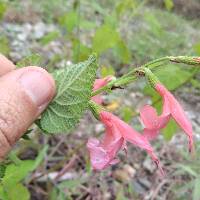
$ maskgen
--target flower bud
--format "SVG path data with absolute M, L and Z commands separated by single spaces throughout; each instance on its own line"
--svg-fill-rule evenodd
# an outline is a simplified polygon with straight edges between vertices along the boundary
M 160 83 L 160 82 L 156 75 L 151 72 L 153 71 L 149 70 L 151 69 L 145 68 L 144 67 L 145 75 L 147 78 L 150 84 L 154 89 L 157 83 L 159 83 Z
M 171 62 L 182 63 L 190 65 L 200 65 L 200 57 L 194 57 L 182 56 L 179 56 L 175 57 L 170 57 L 170 60 Z

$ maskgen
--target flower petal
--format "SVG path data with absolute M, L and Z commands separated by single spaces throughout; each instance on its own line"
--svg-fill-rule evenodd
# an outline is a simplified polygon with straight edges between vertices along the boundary
M 91 98 L 94 102 L 98 104 L 102 104 L 103 102 L 103 97 L 102 99 L 101 95 L 98 95 L 94 96 Z
M 158 116 L 156 111 L 153 107 L 149 105 L 146 105 L 141 109 L 140 114 L 141 118 L 144 125 L 146 129 L 151 130 L 158 129 L 156 130 L 164 128 L 168 122 L 170 118 L 170 113 L 165 111 L 163 111 L 162 115 Z
M 110 159 L 108 153 L 107 155 L 107 151 L 100 146 L 100 142 L 96 139 L 92 138 L 88 140 L 87 147 L 89 151 L 90 155 L 91 164 L 93 169 L 97 170 L 101 170 L 107 167 L 109 164 Z
M 151 106 L 149 105 L 145 105 L 145 107 L 144 105 L 140 111 L 140 116 L 143 123 L 145 127 L 145 128 L 149 129 L 153 129 L 157 128 L 158 124 L 158 118 L 156 110 Z
M 106 85 L 109 81 L 111 81 L 113 77 L 112 76 L 108 76 L 102 79 L 96 79 L 93 86 L 93 91 L 95 91 Z M 92 97 L 91 99 L 98 104 L 102 104 L 103 102 L 103 100 L 100 94 L 97 95 Z
M 122 147 L 124 143 L 124 140 L 121 135 L 117 129 L 114 124 L 111 123 L 107 117 L 107 113 L 105 112 L 106 113 L 101 113 L 100 116 L 101 121 L 104 123 L 106 129 L 105 133 L 106 132 L 104 137 L 101 142 L 98 140 L 93 138 L 88 140 L 87 146 L 90 153 L 91 164 L 92 164 L 93 169 L 100 170 L 101 170 L 115 163 L 114 161 L 116 160 L 116 155 L 118 152 Z M 105 119 L 104 117 L 105 115 Z
M 159 164 L 159 161 L 152 148 L 151 145 L 147 139 L 147 138 L 142 135 L 136 131 L 130 126 L 117 117 L 113 115 L 112 118 L 113 122 L 116 126 L 122 135 L 125 140 L 130 142 L 135 145 L 147 151 L 147 153 L 151 156 L 155 163 Z M 110 115 L 112 115 L 111 112 Z
M 146 138 L 150 141 L 156 139 L 160 132 L 160 130 L 158 129 L 150 129 L 144 128 L 143 132 L 143 136 Z
M 175 98 L 163 85 L 159 84 L 157 84 L 156 87 L 156 89 L 164 99 L 165 110 L 170 110 L 171 115 L 175 120 L 177 123 L 184 131 L 187 135 L 189 139 L 189 151 L 191 152 L 193 148 L 193 132 L 191 123 L 187 117 L 183 109 L 179 103 Z

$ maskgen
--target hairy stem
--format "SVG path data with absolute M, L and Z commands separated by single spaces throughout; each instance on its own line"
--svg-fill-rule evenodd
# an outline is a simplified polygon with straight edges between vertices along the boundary
M 143 67 L 138 67 L 140 68 L 135 68 L 135 69 L 120 77 L 115 80 L 112 81 L 108 83 L 108 84 L 93 92 L 92 92 L 91 96 L 95 96 L 103 92 L 108 92 L 112 90 L 113 89 L 120 88 L 131 83 L 137 79 L 139 75 L 140 76 L 144 76 L 144 74 L 145 72 Z
M 189 64 L 193 65 L 197 63 L 197 64 L 200 63 L 199 59 L 195 61 L 194 58 L 198 59 L 200 58 L 192 57 L 181 56 L 175 57 L 171 56 L 167 56 L 157 59 L 156 59 L 145 64 L 130 71 L 126 74 L 119 78 L 110 82 L 106 85 L 99 89 L 93 92 L 92 92 L 91 96 L 95 96 L 103 92 L 108 92 L 112 90 L 113 89 L 122 87 L 131 83 L 137 79 L 138 77 L 146 75 L 145 68 L 147 68 L 151 70 L 162 65 L 166 62 L 173 62 Z M 192 58 L 192 62 L 191 60 Z

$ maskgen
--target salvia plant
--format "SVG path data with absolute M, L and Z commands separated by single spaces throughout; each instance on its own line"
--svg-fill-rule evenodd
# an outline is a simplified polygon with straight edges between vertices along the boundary
M 102 170 L 110 166 L 118 163 L 117 153 L 121 150 L 127 151 L 127 142 L 131 143 L 147 152 L 160 170 L 161 174 L 165 174 L 158 159 L 150 142 L 158 136 L 160 132 L 168 123 L 172 117 L 180 127 L 184 131 L 188 138 L 188 142 L 189 152 L 194 152 L 193 135 L 192 126 L 182 107 L 170 91 L 159 81 L 159 77 L 156 77 L 154 73 L 154 69 L 159 66 L 163 65 L 167 62 L 182 63 L 199 67 L 200 65 L 200 57 L 177 56 L 177 57 L 172 56 L 160 58 L 133 69 L 119 78 L 112 76 L 108 76 L 101 79 L 96 79 L 97 64 L 96 55 L 91 55 L 86 61 L 57 70 L 53 74 L 57 87 L 57 93 L 55 97 L 48 107 L 43 113 L 36 123 L 43 132 L 47 134 L 66 133 L 73 129 L 83 115 L 84 111 L 88 109 L 91 110 L 95 118 L 101 122 L 105 127 L 105 134 L 100 142 L 97 138 L 88 138 L 87 147 L 90 157 L 92 168 L 95 170 Z M 163 101 L 163 106 L 161 115 L 158 115 L 155 109 L 150 105 L 144 105 L 140 111 L 140 117 L 144 127 L 142 133 L 137 132 L 136 130 L 118 117 L 106 110 L 102 104 L 103 100 L 100 93 L 105 92 L 109 93 L 119 88 L 123 88 L 137 79 L 144 76 L 145 76 L 149 85 L 160 95 Z

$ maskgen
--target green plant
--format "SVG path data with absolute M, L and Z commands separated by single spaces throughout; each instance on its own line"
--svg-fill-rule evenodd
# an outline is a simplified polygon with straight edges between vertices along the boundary
M 177 184 L 176 189 L 176 191 L 174 191 L 175 196 L 176 196 L 179 198 L 184 198 L 184 199 L 192 197 L 193 200 L 198 200 L 200 196 L 200 190 L 199 192 L 200 184 L 200 175 L 199 177 L 200 169 L 200 160 L 198 156 L 195 159 L 195 160 L 188 157 L 188 156 L 185 152 L 181 151 L 184 161 L 181 163 L 175 164 L 175 169 L 174 175 L 179 176 L 188 176 L 187 180 L 187 184 L 185 184 L 181 185 Z M 196 147 L 196 155 L 198 155 L 200 151 L 200 146 L 199 142 L 197 142 Z M 191 193 L 192 190 L 192 195 L 190 195 Z M 178 188 L 178 192 L 177 190 Z
M 27 176 L 39 166 L 43 160 L 45 155 L 46 155 L 48 148 L 48 146 L 45 146 L 39 153 L 36 159 L 34 160 L 19 160 L 12 152 L 12 156 L 10 156 L 11 160 L 13 160 L 13 162 L 5 165 L 0 165 L 6 169 L 3 169 L 3 173 L 0 184 L 0 199 L 7 200 L 15 200 L 19 198 L 19 199 L 26 200 L 30 199 L 30 194 L 27 188 L 23 185 L 22 181 L 26 178 L 27 180 Z

